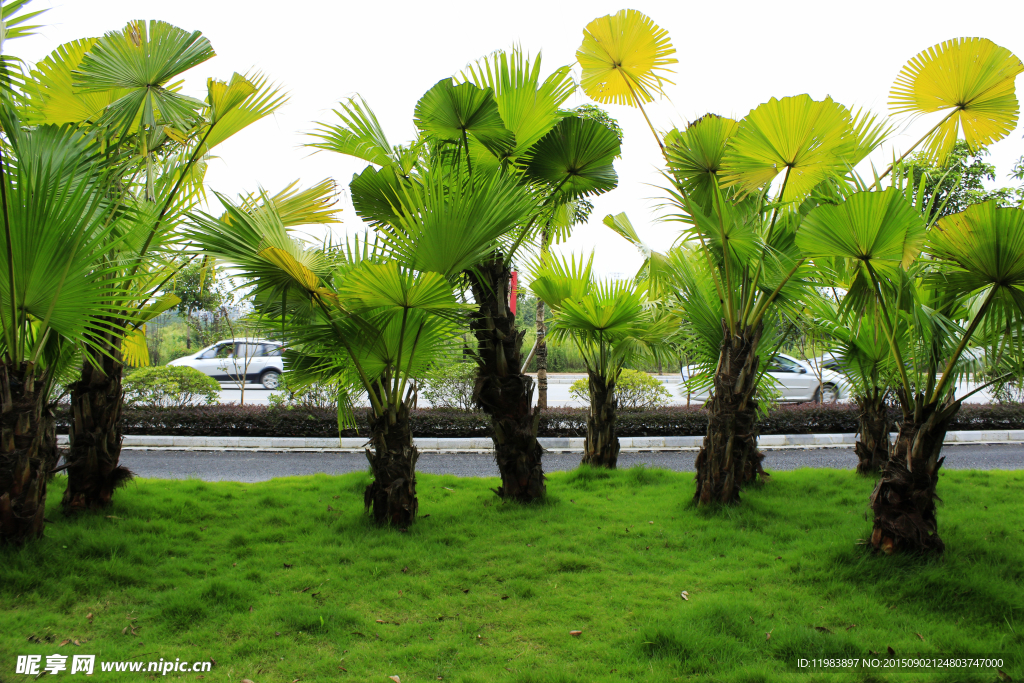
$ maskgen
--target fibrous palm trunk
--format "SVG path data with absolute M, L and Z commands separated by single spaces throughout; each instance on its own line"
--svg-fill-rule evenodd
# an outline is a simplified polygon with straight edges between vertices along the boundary
M 708 431 L 696 460 L 696 489 L 693 500 L 699 505 L 738 502 L 742 485 L 765 474 L 760 464 L 764 456 L 757 449 L 756 401 L 753 396 L 757 386 L 759 366 L 757 347 L 763 330 L 760 323 L 754 328 L 746 328 L 734 334 L 730 333 L 723 320 L 724 335 L 713 383 L 713 393 L 707 407 L 709 420 Z
M 616 421 L 617 399 L 615 393 L 615 381 L 601 376 L 588 370 L 590 405 L 587 421 L 587 435 L 585 439 L 582 463 L 614 469 L 616 467 L 620 446 L 616 431 Z
M 500 254 L 494 254 L 492 258 L 469 273 L 472 290 L 478 308 L 473 317 L 471 328 L 478 341 L 479 368 L 473 396 L 475 403 L 491 417 L 496 461 L 503 484 L 495 491 L 502 498 L 528 502 L 542 498 L 546 492 L 541 461 L 543 450 L 537 439 L 540 413 L 532 407 L 534 382 L 523 370 L 522 342 L 525 332 L 515 328 L 515 316 L 508 307 L 511 273 Z
M 886 391 L 877 389 L 855 397 L 859 410 L 858 418 L 859 422 L 858 439 L 853 450 L 858 459 L 856 471 L 861 474 L 879 473 L 888 460 L 890 445 L 890 432 L 891 422 L 889 418 L 885 398 Z
M 418 509 L 418 500 L 416 494 L 415 466 L 418 459 L 418 451 L 414 445 L 409 416 L 414 393 L 410 391 L 406 399 L 395 408 L 389 407 L 383 416 L 371 415 L 370 421 L 371 443 L 372 449 L 366 449 L 366 456 L 370 464 L 374 479 L 364 494 L 364 504 L 378 524 L 389 524 L 401 528 L 407 528 L 415 519 Z
M 0 466 L 0 544 L 21 544 L 28 540 L 42 536 L 45 522 L 44 518 L 47 483 L 58 460 L 55 417 L 46 402 L 45 382 L 34 377 L 35 364 L 21 362 L 20 366 L 0 365 Z
M 110 343 L 109 355 L 96 352 L 92 353 L 92 362 L 85 361 L 80 378 L 70 386 L 73 421 L 69 435 L 69 451 L 66 457 L 68 482 L 62 501 L 64 514 L 73 514 L 80 511 L 102 509 L 110 504 L 114 490 L 128 482 L 133 476 L 130 470 L 119 464 L 123 431 L 122 411 L 123 397 L 123 367 L 117 343 Z
M 944 460 L 940 454 L 945 435 L 961 404 L 953 401 L 925 404 L 918 396 L 918 408 L 903 400 L 904 414 L 896 441 L 893 445 L 880 479 L 871 495 L 870 504 L 874 517 L 871 543 L 874 548 L 887 554 L 895 552 L 942 552 L 945 546 L 938 533 L 935 506 L 938 473 Z

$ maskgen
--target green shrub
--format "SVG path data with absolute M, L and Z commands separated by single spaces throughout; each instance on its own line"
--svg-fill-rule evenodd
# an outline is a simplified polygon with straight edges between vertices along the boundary
M 628 369 L 623 369 L 615 388 L 619 408 L 634 409 L 644 409 L 655 408 L 665 405 L 671 397 L 670 393 L 664 386 L 662 382 L 645 372 Z M 589 393 L 588 380 L 584 378 L 576 381 L 570 387 L 569 393 L 575 398 L 589 404 Z
M 155 366 L 136 369 L 124 379 L 124 406 L 129 407 L 184 407 L 204 403 L 209 405 L 216 404 L 219 398 L 220 386 L 218 382 L 196 369 L 185 366 Z
M 422 380 L 422 395 L 436 408 L 471 410 L 475 408 L 472 396 L 477 373 L 477 367 L 475 363 L 463 362 L 452 362 L 434 365 L 426 374 Z
M 268 399 L 268 403 L 273 407 L 294 408 L 309 408 L 337 410 L 338 398 L 338 387 L 332 384 L 319 382 L 300 387 L 289 387 L 290 373 L 284 373 L 280 378 L 279 389 L 271 394 Z

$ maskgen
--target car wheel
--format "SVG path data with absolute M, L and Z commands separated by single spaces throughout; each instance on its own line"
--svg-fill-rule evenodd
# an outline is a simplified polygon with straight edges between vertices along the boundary
M 269 390 L 277 389 L 280 383 L 280 373 L 275 370 L 270 370 L 265 372 L 260 376 L 260 380 L 263 387 Z
M 834 403 L 838 400 L 839 396 L 836 385 L 825 383 L 815 392 L 814 401 L 816 403 Z

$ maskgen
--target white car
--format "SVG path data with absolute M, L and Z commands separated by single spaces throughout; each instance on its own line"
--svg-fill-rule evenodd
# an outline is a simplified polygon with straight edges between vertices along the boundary
M 178 358 L 169 362 L 168 365 L 193 367 L 220 382 L 244 383 L 260 383 L 264 388 L 273 390 L 279 386 L 280 376 L 283 372 L 282 345 L 278 342 L 256 339 L 222 340 L 191 355 Z
M 809 363 L 783 354 L 776 354 L 765 373 L 774 379 L 776 389 L 781 393 L 780 400 L 784 402 L 822 402 L 829 403 L 849 397 L 849 384 L 841 374 L 828 369 L 823 369 L 820 383 L 817 373 Z M 708 389 L 704 388 L 697 393 L 690 394 L 690 401 L 705 401 L 708 397 Z M 695 366 L 687 366 L 680 369 L 682 378 L 685 383 L 692 374 L 698 372 Z M 681 386 L 680 390 L 685 398 L 686 388 Z

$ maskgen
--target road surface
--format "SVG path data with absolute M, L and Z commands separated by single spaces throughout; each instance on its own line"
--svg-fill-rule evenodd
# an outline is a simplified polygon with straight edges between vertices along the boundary
M 319 452 L 124 450 L 120 462 L 141 477 L 175 479 L 195 478 L 210 481 L 256 482 L 281 477 L 321 473 L 338 474 L 366 470 L 368 466 L 365 455 L 358 453 Z M 1024 446 L 1017 444 L 999 445 L 950 445 L 943 448 L 946 469 L 1024 469 Z M 766 449 L 765 469 L 769 471 L 789 470 L 806 467 L 819 468 L 854 469 L 857 460 L 851 448 Z M 422 453 L 416 471 L 437 474 L 453 474 L 457 476 L 498 477 L 498 470 L 490 454 L 457 453 Z M 655 452 L 624 452 L 619 455 L 619 468 L 627 468 L 639 464 L 678 471 L 693 471 L 695 451 L 659 451 Z M 544 456 L 544 468 L 547 472 L 571 470 L 579 464 L 581 453 L 549 453 Z

